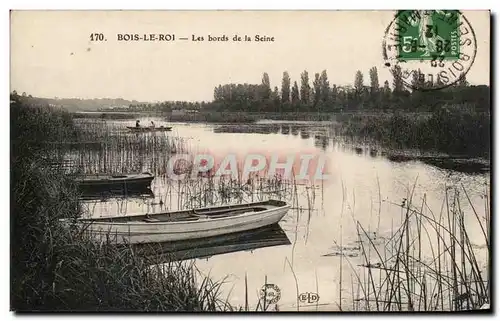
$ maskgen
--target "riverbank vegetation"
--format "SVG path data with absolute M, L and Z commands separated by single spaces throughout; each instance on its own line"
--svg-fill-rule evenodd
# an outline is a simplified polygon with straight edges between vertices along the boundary
M 345 257 L 355 272 L 350 285 L 343 285 L 349 288 L 353 298 L 351 307 L 345 306 L 345 310 L 386 311 L 459 311 L 488 309 L 491 302 L 491 279 L 490 194 L 489 187 L 485 186 L 483 197 L 484 209 L 477 208 L 473 205 L 465 187 L 446 188 L 444 201 L 440 211 L 434 211 L 428 206 L 425 195 L 420 202 L 413 198 L 414 187 L 409 196 L 400 204 L 390 202 L 389 206 L 401 207 L 401 225 L 394 228 L 388 236 L 370 232 L 368 228 L 357 223 L 359 246 L 363 263 L 359 267 L 355 267 L 348 257 Z M 464 195 L 467 202 L 463 203 Z
M 199 275 L 190 262 L 160 264 L 166 261 L 155 255 L 155 260 L 146 258 L 131 247 L 117 247 L 107 243 L 96 243 L 64 226 L 60 219 L 80 216 L 80 206 L 77 189 L 72 180 L 67 177 L 62 169 L 52 165 L 61 160 L 61 148 L 56 152 L 46 146 L 46 142 L 69 142 L 74 140 L 77 131 L 66 111 L 49 108 L 24 106 L 14 99 L 11 103 L 11 273 L 11 309 L 17 311 L 192 311 L 226 310 L 225 301 L 219 299 L 220 284 Z
M 489 113 L 475 111 L 473 107 L 462 104 L 458 105 L 446 105 L 434 112 L 426 114 L 407 114 L 403 113 L 385 114 L 375 117 L 368 115 L 354 115 L 340 119 L 341 125 L 336 127 L 336 134 L 343 136 L 352 137 L 359 141 L 367 140 L 377 142 L 388 148 L 403 151 L 407 149 L 416 149 L 427 152 L 445 153 L 453 156 L 489 158 L 490 154 L 491 121 Z

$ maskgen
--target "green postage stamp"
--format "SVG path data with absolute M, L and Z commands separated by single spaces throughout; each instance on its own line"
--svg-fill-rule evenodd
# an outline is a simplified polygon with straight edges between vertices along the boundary
M 383 56 L 385 64 L 389 69 L 391 73 L 401 74 L 401 78 L 407 87 L 413 90 L 437 90 L 454 85 L 464 78 L 474 63 L 477 51 L 477 43 L 474 30 L 466 17 L 458 10 L 398 10 L 385 32 L 383 43 Z
M 454 60 L 459 59 L 460 49 L 460 33 L 459 31 L 460 17 L 458 10 L 401 10 L 398 13 L 396 22 L 400 45 L 398 49 L 400 59 L 409 60 L 422 60 L 447 59 Z

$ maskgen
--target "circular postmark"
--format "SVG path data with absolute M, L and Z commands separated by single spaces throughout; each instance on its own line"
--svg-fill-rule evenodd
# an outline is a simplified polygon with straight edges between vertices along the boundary
M 405 86 L 415 90 L 425 91 L 443 89 L 463 80 L 473 64 L 476 56 L 477 44 L 475 33 L 467 18 L 458 10 L 400 10 L 386 29 L 383 42 L 383 55 L 385 66 L 389 68 L 394 77 L 395 87 Z
M 260 295 L 263 300 L 265 300 L 266 304 L 275 304 L 280 300 L 281 296 L 281 292 L 278 286 L 274 284 L 266 284 L 261 288 L 260 293 Z

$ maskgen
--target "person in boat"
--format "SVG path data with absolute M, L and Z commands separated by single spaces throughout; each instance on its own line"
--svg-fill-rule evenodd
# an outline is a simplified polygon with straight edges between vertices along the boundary
M 139 128 L 140 126 L 140 120 L 137 120 L 136 123 L 136 128 Z
M 151 121 L 151 128 L 155 128 L 155 125 L 153 121 Z

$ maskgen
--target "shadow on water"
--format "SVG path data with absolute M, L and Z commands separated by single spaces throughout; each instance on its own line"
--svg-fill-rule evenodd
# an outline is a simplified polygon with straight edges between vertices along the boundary
M 206 258 L 217 255 L 242 251 L 252 251 L 256 249 L 284 245 L 290 245 L 291 243 L 286 234 L 278 224 L 274 224 L 266 227 L 249 231 L 229 234 L 220 236 L 200 239 L 181 241 L 150 244 L 137 244 L 132 246 L 146 256 L 160 256 L 165 262 L 172 261 L 176 261 L 199 258 Z
M 306 139 L 310 138 L 310 132 L 305 128 L 303 128 L 300 133 L 300 135 L 302 139 Z
M 276 134 L 280 133 L 281 127 L 279 124 L 250 124 L 252 125 L 240 124 L 236 125 L 232 124 L 224 124 L 213 127 L 213 133 L 244 133 L 249 134 L 247 133 L 264 134 Z
M 420 162 L 434 167 L 441 170 L 470 174 L 481 174 L 490 172 L 490 163 L 489 159 L 475 158 L 464 156 L 455 156 L 432 152 L 425 152 L 417 150 L 397 150 L 388 148 L 384 148 L 372 142 L 358 143 L 343 137 L 333 137 L 333 143 L 334 147 L 345 152 L 356 154 L 363 157 L 369 157 L 374 158 L 381 157 L 395 163 Z M 315 136 L 315 147 L 320 147 L 318 141 L 319 137 Z
M 315 138 L 314 143 L 315 147 L 320 148 L 325 151 L 329 146 L 330 140 L 328 136 L 322 135 L 315 135 Z
M 140 189 L 132 190 L 128 189 L 126 190 L 122 189 L 104 190 L 82 190 L 80 196 L 80 200 L 85 201 L 106 201 L 113 198 L 129 198 L 150 199 L 154 198 L 154 194 L 152 190 L 148 188 Z
M 425 156 L 398 154 L 387 155 L 388 160 L 399 163 L 415 161 L 419 161 L 443 170 L 458 171 L 456 172 L 475 174 L 486 173 L 490 171 L 490 165 L 488 161 L 474 158 L 473 159 L 461 157 L 445 156 Z
M 327 126 L 323 124 L 286 124 L 265 123 L 261 124 L 240 124 L 236 125 L 232 124 L 223 124 L 213 127 L 213 133 L 235 133 L 258 134 L 276 134 L 289 135 L 290 133 L 295 136 L 300 134 L 301 138 L 307 139 L 311 137 L 312 134 L 317 135 L 315 134 L 327 135 L 326 130 Z

